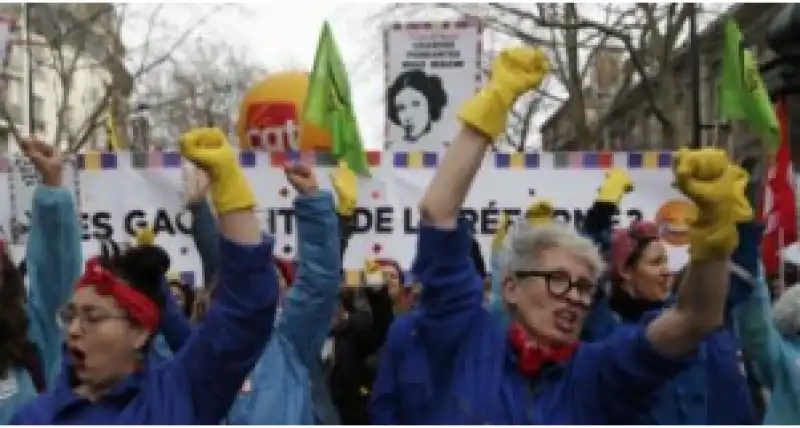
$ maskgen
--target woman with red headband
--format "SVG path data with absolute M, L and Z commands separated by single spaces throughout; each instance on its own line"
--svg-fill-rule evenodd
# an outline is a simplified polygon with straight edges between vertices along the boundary
M 620 331 L 599 342 L 580 344 L 580 330 L 589 311 L 603 264 L 594 243 L 566 225 L 554 223 L 533 228 L 524 222 L 516 222 L 502 249 L 503 300 L 509 309 L 511 322 L 506 330 L 483 305 L 483 284 L 470 258 L 470 234 L 468 221 L 458 216 L 490 144 L 506 129 L 507 115 L 518 97 L 541 84 L 549 66 L 542 49 L 523 47 L 502 51 L 494 63 L 490 82 L 461 108 L 459 116 L 464 125 L 452 143 L 419 205 L 422 219 L 413 274 L 424 286 L 418 308 L 396 323 L 389 336 L 372 396 L 372 423 L 397 425 L 412 424 L 491 425 L 510 424 L 622 424 L 634 422 L 656 396 L 659 390 L 690 363 L 703 339 L 722 324 L 728 281 L 728 260 L 737 243 L 736 224 L 753 217 L 744 195 L 745 173 L 718 150 L 682 151 L 676 155 L 675 170 L 676 186 L 699 206 L 699 215 L 691 230 L 692 248 L 690 268 L 674 306 L 630 330 Z
M 19 144 L 23 152 L 30 159 L 42 179 L 35 191 L 28 239 L 26 269 L 29 280 L 29 291 L 27 298 L 23 281 L 24 274 L 14 266 L 3 243 L 0 252 L 0 425 L 8 424 L 14 413 L 39 393 L 52 385 L 60 369 L 61 349 L 61 333 L 56 322 L 56 313 L 69 298 L 74 282 L 80 274 L 81 262 L 80 230 L 74 201 L 69 190 L 61 187 L 63 159 L 52 147 L 36 141 L 24 141 Z
M 149 347 L 161 319 L 165 296 L 163 273 L 168 269 L 167 256 L 155 247 L 136 247 L 117 257 L 89 261 L 69 303 L 60 316 L 64 329 L 66 354 L 60 377 L 52 390 L 39 396 L 20 410 L 11 422 L 18 424 L 144 425 L 149 424 L 217 424 L 228 411 L 242 383 L 270 339 L 277 300 L 277 281 L 273 265 L 266 262 L 272 250 L 272 239 L 262 236 L 254 210 L 256 200 L 234 152 L 219 129 L 200 128 L 181 137 L 181 152 L 188 159 L 207 171 L 211 179 L 211 194 L 222 234 L 219 283 L 211 309 L 179 352 L 165 364 L 148 364 Z

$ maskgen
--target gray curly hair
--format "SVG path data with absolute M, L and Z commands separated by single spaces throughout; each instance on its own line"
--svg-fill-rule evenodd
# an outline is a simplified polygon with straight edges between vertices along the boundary
M 800 334 L 800 286 L 795 286 L 786 290 L 775 303 L 773 309 L 773 316 L 776 328 L 782 335 L 791 336 Z
M 521 269 L 528 269 L 543 251 L 556 248 L 561 248 L 572 254 L 584 262 L 589 268 L 592 281 L 596 281 L 603 271 L 604 265 L 599 251 L 592 241 L 578 234 L 573 227 L 556 221 L 532 227 L 525 221 L 516 220 L 510 228 L 508 233 L 503 242 L 499 255 L 500 273 L 504 278 Z

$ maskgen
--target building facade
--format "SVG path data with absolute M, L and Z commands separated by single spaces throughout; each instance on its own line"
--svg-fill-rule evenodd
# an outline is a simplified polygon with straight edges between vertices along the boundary
M 14 125 L 21 136 L 27 135 L 28 105 L 32 106 L 33 128 L 37 137 L 46 141 L 58 142 L 65 149 L 70 140 L 80 137 L 88 127 L 92 115 L 97 116 L 87 142 L 86 148 L 102 148 L 106 139 L 105 119 L 107 107 L 100 115 L 93 114 L 105 104 L 111 106 L 125 101 L 132 88 L 131 79 L 124 66 L 124 49 L 114 26 L 114 10 L 111 4 L 66 4 L 30 4 L 32 74 L 33 78 L 33 96 L 29 103 L 24 64 L 26 56 L 20 6 L 16 4 L 0 5 L 0 14 L 16 17 L 18 28 L 5 65 L 2 69 L 5 108 L 8 118 L 0 117 L 0 152 L 12 152 L 19 150 L 10 127 Z M 64 96 L 64 86 L 68 86 L 68 96 Z
M 688 46 L 682 46 L 672 61 L 674 72 L 674 109 L 667 112 L 675 125 L 675 135 L 666 142 L 660 123 L 653 114 L 642 85 L 633 86 L 614 106 L 605 105 L 592 88 L 586 88 L 587 105 L 598 109 L 591 114 L 605 117 L 605 125 L 598 133 L 598 141 L 591 146 L 577 142 L 570 118 L 570 100 L 563 104 L 542 126 L 543 151 L 593 150 L 634 151 L 659 150 L 670 150 L 689 143 L 692 137 L 691 79 Z M 750 132 L 744 124 L 735 123 L 727 130 L 716 129 L 712 126 L 718 119 L 716 94 L 722 58 L 723 27 L 726 17 L 731 16 L 736 20 L 748 45 L 755 53 L 759 62 L 770 60 L 771 54 L 766 45 L 765 33 L 769 24 L 782 5 L 765 3 L 743 3 L 732 6 L 727 12 L 710 23 L 698 37 L 700 41 L 701 117 L 703 124 L 710 125 L 702 131 L 705 144 L 719 144 L 739 153 L 759 150 L 756 135 Z

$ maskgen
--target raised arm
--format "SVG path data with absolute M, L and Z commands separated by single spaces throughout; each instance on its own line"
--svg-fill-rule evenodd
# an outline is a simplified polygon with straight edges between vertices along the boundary
M 610 170 L 606 175 L 599 189 L 595 200 L 588 211 L 581 230 L 582 234 L 593 240 L 603 253 L 610 250 L 613 227 L 613 216 L 619 212 L 619 206 L 625 194 L 633 191 L 633 182 L 625 170 L 617 167 Z
M 28 320 L 29 339 L 37 345 L 42 355 L 46 380 L 50 385 L 60 370 L 61 342 L 61 330 L 56 323 L 56 313 L 69 299 L 75 282 L 81 274 L 82 255 L 78 217 L 73 197 L 67 189 L 61 187 L 63 160 L 56 150 L 40 142 L 26 141 L 20 144 L 23 152 L 29 157 L 40 174 L 42 181 L 35 191 L 27 250 L 27 268 L 29 277 Z
M 763 228 L 758 225 L 751 223 L 740 225 L 740 246 L 734 254 L 733 260 L 735 267 L 731 280 L 731 293 L 735 292 L 746 299 L 732 308 L 733 322 L 745 356 L 752 363 L 759 381 L 770 389 L 775 385 L 776 368 L 783 364 L 793 364 L 788 357 L 785 341 L 781 336 L 774 323 L 774 314 L 767 285 L 759 275 L 759 245 Z
M 191 235 L 199 254 L 202 266 L 204 282 L 206 287 L 211 286 L 214 282 L 219 271 L 220 265 L 219 236 L 220 235 L 216 221 L 213 215 L 211 207 L 205 198 L 203 198 L 190 204 L 189 209 L 192 214 L 193 221 L 192 222 Z
M 753 213 L 744 193 L 748 175 L 738 166 L 729 162 L 724 151 L 708 149 L 693 151 L 683 149 L 676 154 L 675 175 L 677 187 L 692 200 L 698 208 L 697 219 L 692 225 L 688 271 L 678 293 L 675 306 L 666 310 L 648 326 L 647 336 L 653 347 L 664 356 L 682 356 L 694 350 L 705 336 L 723 324 L 726 299 L 728 293 L 730 256 L 738 244 L 737 223 L 751 220 Z
M 232 149 L 219 129 L 200 128 L 181 137 L 181 150 L 184 156 L 208 172 L 211 183 L 210 191 L 218 215 L 221 233 L 220 246 L 221 259 L 219 280 L 211 308 L 186 344 L 163 370 L 166 376 L 171 376 L 173 382 L 188 384 L 195 413 L 194 424 L 217 424 L 227 413 L 240 387 L 262 353 L 271 336 L 278 295 L 278 281 L 271 260 L 273 243 L 272 239 L 261 235 L 254 211 L 256 200 Z
M 287 167 L 287 178 L 297 190 L 300 196 L 295 199 L 295 216 L 297 220 L 297 252 L 298 275 L 283 303 L 283 313 L 278 325 L 279 332 L 285 336 L 293 345 L 300 359 L 308 366 L 312 360 L 319 358 L 321 350 L 330 328 L 338 301 L 338 295 L 341 279 L 341 266 L 339 242 L 338 220 L 334 211 L 334 203 L 332 195 L 328 192 L 319 190 L 313 170 L 304 164 Z
M 209 186 L 208 177 L 203 171 L 188 165 L 184 170 L 185 174 L 184 181 L 184 192 L 186 196 L 186 206 L 192 215 L 191 235 L 201 260 L 204 282 L 207 287 L 213 284 L 219 269 L 220 260 L 219 249 L 219 230 L 211 206 L 208 201 L 208 190 Z
M 541 50 L 529 48 L 514 48 L 503 51 L 495 61 L 490 82 L 461 108 L 459 116 L 463 126 L 446 153 L 419 206 L 423 224 L 420 230 L 416 258 L 412 269 L 416 278 L 424 285 L 419 306 L 431 322 L 422 323 L 431 331 L 428 346 L 447 351 L 458 337 L 454 332 L 463 331 L 464 325 L 476 311 L 482 310 L 483 286 L 470 257 L 470 239 L 468 225 L 457 221 L 465 199 L 484 157 L 488 145 L 505 130 L 508 113 L 519 96 L 540 84 L 547 72 L 547 59 Z

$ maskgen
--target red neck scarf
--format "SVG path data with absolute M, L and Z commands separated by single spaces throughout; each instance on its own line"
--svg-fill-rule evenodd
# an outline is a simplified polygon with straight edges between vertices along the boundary
M 87 261 L 83 275 L 79 278 L 75 286 L 76 290 L 85 287 L 93 287 L 97 294 L 112 297 L 123 310 L 128 314 L 131 319 L 149 331 L 154 332 L 159 326 L 161 313 L 155 303 L 148 297 L 119 279 L 101 265 L 100 260 L 96 257 Z
M 545 364 L 550 363 L 560 364 L 569 360 L 572 356 L 577 348 L 579 342 L 575 342 L 567 345 L 563 345 L 556 347 L 547 347 L 539 345 L 529 339 L 528 335 L 524 328 L 516 322 L 512 322 L 508 330 L 508 338 L 511 345 L 518 356 L 518 366 L 521 372 L 527 377 L 537 376 Z

